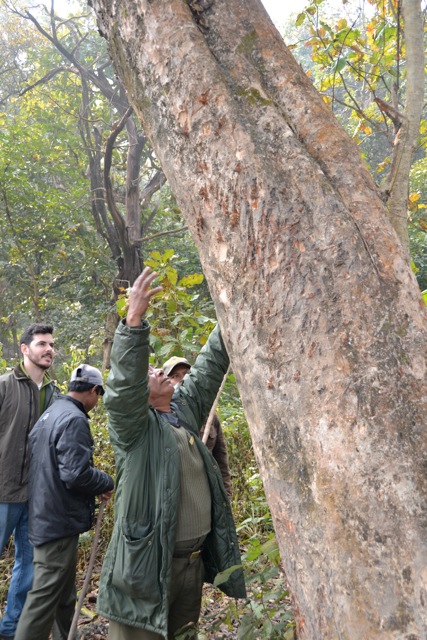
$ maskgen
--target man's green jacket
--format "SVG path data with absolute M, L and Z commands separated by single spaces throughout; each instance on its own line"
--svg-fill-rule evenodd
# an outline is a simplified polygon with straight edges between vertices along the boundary
M 46 370 L 41 384 L 44 391 L 44 404 L 39 406 L 40 392 L 36 384 L 25 372 L 24 368 L 19 363 L 11 373 L 0 375 L 0 502 L 13 503 L 22 503 L 28 501 L 28 474 L 29 466 L 28 435 L 43 411 L 49 407 L 60 395 L 60 391 Z
M 140 327 L 129 327 L 122 321 L 116 331 L 111 357 L 111 369 L 104 398 L 109 417 L 109 430 L 116 461 L 115 525 L 102 570 L 98 604 L 99 613 L 107 618 L 129 625 L 148 629 L 167 638 L 168 600 L 180 488 L 180 459 L 174 429 L 162 415 L 148 404 L 149 324 L 144 320 Z M 183 385 L 174 392 L 172 405 L 178 417 L 194 435 L 198 436 L 200 424 L 206 419 L 228 367 L 229 360 L 217 327 L 198 357 Z M 204 544 L 203 553 L 206 582 L 213 582 L 217 574 L 241 563 L 233 516 L 217 463 L 197 436 L 196 441 L 204 461 L 212 496 L 212 528 Z M 242 568 L 237 568 L 220 587 L 229 596 L 242 598 L 246 595 Z

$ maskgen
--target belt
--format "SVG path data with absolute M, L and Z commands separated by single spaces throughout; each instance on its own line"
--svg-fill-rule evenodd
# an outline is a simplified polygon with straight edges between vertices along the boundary
M 202 548 L 201 548 L 197 550 L 189 553 L 188 551 L 178 551 L 174 552 L 173 557 L 174 558 L 185 558 L 189 560 L 193 560 L 201 556 L 202 550 Z

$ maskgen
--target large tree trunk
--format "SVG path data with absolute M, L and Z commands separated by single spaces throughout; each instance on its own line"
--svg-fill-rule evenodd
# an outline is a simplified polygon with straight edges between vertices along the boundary
M 191 8 L 181 0 L 93 0 L 101 29 L 108 39 L 116 69 L 152 143 L 197 244 L 242 397 L 288 577 L 296 603 L 301 640 L 427 638 L 426 399 L 426 312 L 416 283 L 374 185 L 355 148 L 291 56 L 258 0 L 191 0 Z

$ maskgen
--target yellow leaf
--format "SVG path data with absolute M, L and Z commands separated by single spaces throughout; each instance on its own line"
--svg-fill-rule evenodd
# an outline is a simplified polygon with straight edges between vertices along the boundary
M 409 195 L 409 200 L 412 204 L 413 203 L 417 202 L 420 198 L 420 194 L 415 192 L 414 192 Z
M 186 276 L 179 281 L 179 286 L 185 287 L 189 287 L 189 288 L 202 283 L 204 279 L 204 278 L 203 274 L 196 273 L 188 276 Z

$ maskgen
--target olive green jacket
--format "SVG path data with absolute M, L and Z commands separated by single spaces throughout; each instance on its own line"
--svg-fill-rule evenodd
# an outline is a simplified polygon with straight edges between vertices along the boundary
M 102 570 L 98 602 L 99 613 L 107 618 L 129 625 L 144 628 L 167 638 L 168 601 L 179 497 L 180 459 L 173 427 L 148 402 L 149 324 L 145 320 L 140 327 L 129 327 L 122 321 L 115 334 L 111 357 L 111 369 L 104 398 L 109 417 L 109 430 L 116 461 L 115 525 Z M 178 416 L 196 436 L 213 403 L 229 363 L 219 330 L 215 329 L 196 361 L 184 385 L 176 389 L 173 398 L 173 406 Z M 218 573 L 241 564 L 239 549 L 233 517 L 217 463 L 197 436 L 197 445 L 203 458 L 212 495 L 212 528 L 205 542 L 203 553 L 206 582 L 213 582 Z M 246 597 L 242 568 L 237 568 L 219 588 L 232 597 Z
M 28 474 L 29 466 L 28 443 L 28 435 L 43 411 L 48 408 L 60 394 L 60 390 L 55 386 L 54 382 L 46 370 L 42 384 L 44 404 L 41 408 L 39 402 L 41 394 L 37 386 L 24 370 L 23 365 L 17 365 L 12 372 L 0 376 L 0 502 L 15 503 L 27 502 L 28 498 Z

